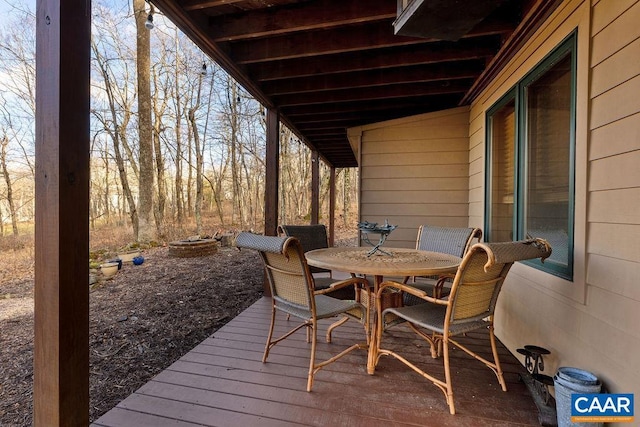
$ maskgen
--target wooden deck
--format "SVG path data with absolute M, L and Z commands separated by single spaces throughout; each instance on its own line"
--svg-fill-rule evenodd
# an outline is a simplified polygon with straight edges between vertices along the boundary
M 374 376 L 366 374 L 366 353 L 362 351 L 353 352 L 317 373 L 312 393 L 305 392 L 310 347 L 302 330 L 274 347 L 266 364 L 261 362 L 269 322 L 270 300 L 264 297 L 95 422 L 94 426 L 165 426 L 291 426 L 295 425 L 330 426 L 497 426 L 538 425 L 537 410 L 530 395 L 518 375 L 524 368 L 502 345 L 500 349 L 508 392 L 502 392 L 492 371 L 459 350 L 453 350 L 452 367 L 457 415 L 450 415 L 443 394 L 435 386 L 392 358 L 382 357 Z M 428 348 L 403 326 L 399 326 L 386 333 L 396 345 L 401 345 L 416 359 L 432 366 L 431 372 L 443 373 L 442 359 L 431 359 Z M 350 321 L 335 331 L 332 345 L 319 340 L 318 357 L 324 359 L 355 341 L 364 341 L 363 328 L 356 322 Z M 489 350 L 488 342 L 480 333 L 474 333 L 463 339 L 473 347 L 483 346 Z M 284 331 L 287 321 L 281 315 L 275 331 Z M 319 337 L 324 337 L 326 322 Z

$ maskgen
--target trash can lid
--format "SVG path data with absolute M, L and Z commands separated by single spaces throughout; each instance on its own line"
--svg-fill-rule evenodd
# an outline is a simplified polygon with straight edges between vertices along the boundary
M 559 367 L 556 375 L 561 379 L 569 382 L 586 385 L 595 385 L 599 383 L 598 378 L 592 373 L 578 368 L 570 367 Z

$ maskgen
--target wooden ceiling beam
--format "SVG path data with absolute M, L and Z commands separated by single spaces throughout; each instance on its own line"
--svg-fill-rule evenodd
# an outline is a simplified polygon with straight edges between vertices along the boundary
M 232 5 L 246 0 L 192 0 L 184 2 L 182 8 L 187 11 L 199 10 L 218 7 L 223 6 Z
M 295 121 L 298 126 L 303 126 L 318 123 L 328 122 L 337 123 L 343 123 L 360 122 L 364 118 L 367 120 L 379 121 L 378 119 L 383 119 L 388 116 L 389 112 L 388 110 L 379 110 L 377 111 L 354 111 L 329 114 L 323 114 L 303 116 L 299 116 L 295 118 Z M 414 110 L 416 108 L 411 108 L 406 111 Z
M 295 122 L 301 132 L 305 131 L 312 128 L 312 126 L 321 127 L 323 123 L 328 123 L 334 126 L 338 126 L 351 127 L 356 126 L 410 116 L 424 112 L 422 108 L 414 107 L 381 110 L 375 111 L 354 111 L 341 113 L 337 113 L 330 115 L 326 114 L 314 116 L 301 116 L 296 118 Z M 429 105 L 425 108 L 429 109 Z
M 361 71 L 372 69 L 382 69 L 394 67 L 432 64 L 449 61 L 478 59 L 487 60 L 493 56 L 500 46 L 500 37 L 495 35 L 474 39 L 465 39 L 456 43 L 446 42 L 435 42 L 392 49 L 380 49 L 376 51 L 354 52 L 308 58 L 299 58 L 255 64 L 248 67 L 249 74 L 257 81 L 266 81 L 299 77 L 317 76 L 326 74 Z
M 478 77 L 484 68 L 484 61 L 460 61 L 421 66 L 417 66 L 370 70 L 363 72 L 355 72 L 307 77 L 266 82 L 262 84 L 262 89 L 268 96 L 319 91 L 382 86 L 391 84 L 428 82 L 445 80 L 474 79 Z
M 349 102 L 343 102 L 326 105 L 316 105 L 318 104 L 294 106 L 291 107 L 283 106 L 280 113 L 294 121 L 300 117 L 323 117 L 324 115 L 339 114 L 353 112 L 358 112 L 365 116 L 372 112 L 390 111 L 402 109 L 428 110 L 436 106 L 443 105 L 445 109 L 451 106 L 456 106 L 463 95 L 461 94 L 443 94 L 445 95 L 414 97 L 407 97 L 395 99 L 387 99 Z
M 243 64 L 258 63 L 266 61 L 276 61 L 293 58 L 310 57 L 320 55 L 366 50 L 370 49 L 374 46 L 378 48 L 394 46 L 410 45 L 424 43 L 426 40 L 414 37 L 394 36 L 391 27 L 391 20 L 366 25 L 350 26 L 323 31 L 319 30 L 274 37 L 228 43 L 228 50 L 237 63 Z
M 276 96 L 272 97 L 274 103 L 280 107 L 291 106 L 299 106 L 311 104 L 317 104 L 359 101 L 414 97 L 426 96 L 457 93 L 462 94 L 466 93 L 471 83 L 470 81 L 460 80 L 450 83 L 432 82 L 403 85 L 389 85 L 380 87 L 368 88 L 358 88 L 347 90 L 340 90 L 308 93 L 303 96 L 299 96 L 295 94 Z
M 336 149 L 334 150 L 327 151 L 331 156 L 336 157 L 345 157 L 349 155 L 350 152 L 352 157 L 353 156 L 347 136 L 346 131 L 342 139 L 334 140 L 325 140 L 327 141 L 318 140 L 317 143 L 320 146 L 325 150 L 327 146 L 336 147 Z M 345 143 L 343 144 L 337 144 L 333 141 L 340 141 Z M 337 148 L 341 146 L 345 148 Z
M 360 112 L 342 113 L 348 117 L 342 118 L 338 115 L 326 117 L 327 116 L 321 116 L 309 118 L 305 117 L 296 120 L 296 125 L 300 132 L 307 134 L 312 131 L 321 130 L 331 128 L 346 128 L 395 119 L 425 113 L 437 109 L 434 107 L 430 108 L 429 106 L 421 108 L 412 108 L 400 109 L 382 110 L 374 112 Z
M 348 141 L 346 131 L 342 135 L 321 137 L 323 136 L 313 138 L 313 143 L 322 148 L 323 152 L 337 156 L 337 155 L 346 154 L 348 150 L 339 148 L 336 142 L 345 142 L 344 146 L 348 146 Z
M 346 128 L 331 128 L 325 130 L 319 129 L 321 130 L 311 130 L 307 132 L 304 132 L 305 136 L 311 139 L 319 137 L 334 136 L 342 136 L 346 135 Z
M 360 112 L 350 112 L 346 113 L 339 113 L 311 116 L 306 117 L 301 115 L 296 121 L 297 126 L 304 126 L 305 124 L 320 123 L 324 122 L 329 121 L 336 123 L 354 121 L 352 120 L 361 118 L 363 114 Z
M 336 149 L 332 148 L 337 144 L 328 144 L 324 143 L 326 144 L 319 144 L 321 148 L 320 149 L 329 154 L 337 156 L 339 155 L 343 155 L 347 154 L 348 151 L 351 151 L 351 149 Z M 346 134 L 344 137 L 339 139 L 329 140 L 329 142 L 340 141 L 347 141 Z
M 320 29 L 324 30 L 339 26 L 394 19 L 396 15 L 396 3 L 386 0 L 353 1 L 335 0 L 320 0 L 309 3 L 300 3 L 289 5 L 285 7 L 275 7 L 239 14 L 211 17 L 209 24 L 211 37 L 217 42 L 233 41 Z
M 392 33 L 391 19 L 366 25 L 354 25 L 325 30 L 318 30 L 272 37 L 225 43 L 227 50 L 237 63 L 244 64 L 281 60 L 299 57 L 308 57 L 346 52 L 369 50 L 373 48 L 378 49 L 385 47 L 414 45 L 437 40 L 412 37 L 397 36 Z M 476 37 L 495 34 L 504 34 L 513 31 L 515 24 L 507 20 L 490 20 L 484 22 L 465 37 Z

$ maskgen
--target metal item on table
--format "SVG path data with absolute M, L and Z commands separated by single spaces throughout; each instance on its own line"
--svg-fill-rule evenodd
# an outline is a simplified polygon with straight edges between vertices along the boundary
M 377 252 L 380 252 L 387 255 L 392 256 L 391 254 L 385 251 L 380 248 L 384 243 L 389 235 L 398 225 L 390 225 L 386 219 L 384 225 L 379 226 L 377 223 L 371 223 L 367 221 L 358 223 L 358 228 L 363 234 L 363 240 L 374 247 L 368 252 L 367 256 L 370 256 Z M 378 234 L 379 236 L 377 245 L 370 241 L 369 234 Z

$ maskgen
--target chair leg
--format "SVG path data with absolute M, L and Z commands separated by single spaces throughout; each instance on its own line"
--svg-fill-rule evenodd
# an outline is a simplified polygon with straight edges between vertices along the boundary
M 312 341 L 310 360 L 308 379 L 307 386 L 307 392 L 311 391 L 313 384 L 314 375 L 315 369 L 315 360 L 317 337 L 317 321 L 314 319 L 311 324 L 311 338 L 312 336 L 311 343 Z M 308 334 L 309 332 L 309 328 L 307 328 Z
M 428 335 L 421 330 L 412 323 L 407 321 L 408 326 L 419 336 L 430 344 L 430 350 L 432 358 L 436 359 L 441 356 L 442 352 L 442 336 L 436 333 L 437 332 L 432 332 L 431 336 Z
M 443 352 L 443 341 L 441 337 L 441 336 L 434 332 L 433 335 L 433 342 L 435 343 L 436 349 L 436 354 L 434 358 L 437 358 L 441 356 Z M 432 357 L 433 355 L 433 347 L 432 349 Z
M 494 371 L 502 388 L 503 391 L 507 391 L 506 383 L 504 379 L 503 374 L 501 367 L 497 350 L 496 342 L 493 325 L 490 325 L 489 330 L 490 340 L 494 359 L 495 369 Z
M 328 328 L 326 334 L 326 341 L 327 343 L 331 343 L 331 335 L 333 330 L 338 327 L 345 323 L 350 319 L 346 316 L 331 324 Z
M 453 392 L 452 387 L 450 367 L 449 358 L 449 347 L 448 338 L 444 337 L 442 342 L 443 350 L 444 368 L 445 372 L 446 392 L 446 399 L 449 406 L 451 416 L 455 414 L 455 409 Z
M 265 363 L 267 359 L 272 344 L 271 342 L 273 334 L 275 321 L 276 311 L 275 305 L 272 305 L 272 309 L 270 326 L 266 344 L 265 349 L 262 360 L 263 363 Z

